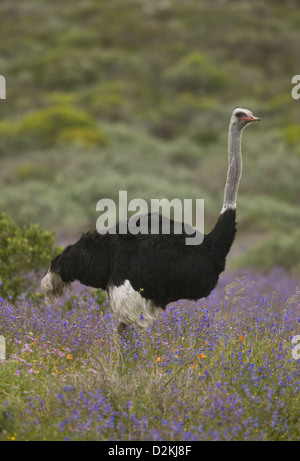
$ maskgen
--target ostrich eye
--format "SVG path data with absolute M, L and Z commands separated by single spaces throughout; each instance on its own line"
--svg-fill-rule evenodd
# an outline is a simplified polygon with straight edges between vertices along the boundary
M 236 115 L 237 118 L 242 118 L 240 117 L 244 116 L 246 115 L 242 112 L 237 112 Z

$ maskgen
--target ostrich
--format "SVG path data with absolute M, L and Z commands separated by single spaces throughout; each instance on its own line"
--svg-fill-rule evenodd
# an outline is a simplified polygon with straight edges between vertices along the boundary
M 71 282 L 78 280 L 84 285 L 106 290 L 112 310 L 119 321 L 117 332 L 122 335 L 130 324 L 135 323 L 138 328 L 147 328 L 157 316 L 161 309 L 165 309 L 169 303 L 182 299 L 196 300 L 208 296 L 217 284 L 220 274 L 225 268 L 226 257 L 234 240 L 236 231 L 236 200 L 242 169 L 241 141 L 243 129 L 252 122 L 260 120 L 247 109 L 237 108 L 232 111 L 229 128 L 228 149 L 228 166 L 223 205 L 217 223 L 210 233 L 204 235 L 202 243 L 198 245 L 185 245 L 186 234 L 183 228 L 182 234 L 174 232 L 174 220 L 170 222 L 170 233 L 144 234 L 140 233 L 136 235 L 119 233 L 117 224 L 115 233 L 100 234 L 96 231 L 85 233 L 76 244 L 67 246 L 52 262 L 48 271 L 41 283 L 41 288 L 45 295 L 46 304 L 54 303 L 56 299 L 62 295 Z M 159 217 L 160 224 L 164 218 Z

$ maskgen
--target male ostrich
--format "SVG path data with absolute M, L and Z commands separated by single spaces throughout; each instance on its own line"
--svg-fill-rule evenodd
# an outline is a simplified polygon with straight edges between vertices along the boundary
M 115 233 L 100 234 L 95 231 L 84 234 L 77 243 L 67 246 L 62 253 L 52 260 L 51 265 L 41 284 L 47 304 L 53 303 L 57 297 L 61 296 L 68 284 L 78 279 L 84 285 L 107 290 L 112 310 L 120 322 L 117 329 L 118 333 L 122 334 L 127 326 L 135 322 L 140 327 L 146 328 L 155 318 L 160 309 L 165 309 L 168 303 L 181 299 L 195 300 L 208 296 L 218 282 L 220 273 L 224 270 L 226 258 L 234 239 L 236 231 L 236 200 L 242 169 L 241 142 L 243 129 L 252 122 L 260 120 L 247 109 L 235 108 L 230 119 L 228 146 L 228 169 L 222 209 L 216 224 L 212 231 L 204 236 L 202 243 L 198 245 L 186 245 L 185 239 L 187 235 L 184 231 L 180 234 L 174 232 L 174 221 L 171 221 L 170 234 L 130 234 L 118 233 L 118 225 Z

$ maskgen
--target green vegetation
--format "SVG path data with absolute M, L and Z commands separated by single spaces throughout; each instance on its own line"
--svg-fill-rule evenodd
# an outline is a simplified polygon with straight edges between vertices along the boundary
M 35 225 L 19 228 L 9 217 L 2 213 L 0 216 L 0 273 L 1 297 L 9 297 L 15 301 L 19 294 L 25 292 L 32 294 L 39 284 L 40 271 L 46 267 L 54 256 L 55 252 L 53 248 L 54 242 L 54 234 L 39 228 Z
M 95 120 L 87 114 L 67 104 L 57 104 L 52 106 L 35 110 L 26 115 L 22 120 L 17 123 L 5 121 L 0 124 L 0 134 L 3 152 L 11 151 L 15 153 L 17 149 L 24 150 L 29 150 L 33 144 L 36 148 L 48 148 L 58 143 L 81 143 L 85 146 L 104 145 L 107 141 L 105 136 L 97 127 Z
M 274 271 L 265 278 L 260 276 L 255 284 L 253 273 L 234 282 L 219 285 L 213 296 L 195 303 L 173 302 L 148 330 L 140 335 L 134 328 L 121 339 L 116 332 L 116 321 L 102 298 L 91 293 L 84 293 L 74 299 L 67 300 L 67 304 L 41 308 L 27 299 L 13 305 L 0 299 L 0 330 L 7 340 L 7 360 L 0 361 L 0 440 L 78 440 L 121 441 L 148 440 L 152 441 L 239 440 L 291 441 L 299 439 L 300 372 L 299 361 L 292 357 L 292 337 L 298 334 L 299 292 L 294 292 L 296 282 L 281 272 Z M 280 293 L 274 294 L 274 285 L 282 288 Z
M 285 143 L 289 146 L 293 148 L 294 148 L 300 144 L 300 124 L 298 124 L 294 123 L 294 124 L 287 125 L 283 131 L 283 135 Z
M 299 357 L 292 357 L 291 337 L 299 334 L 299 275 L 300 171 L 300 101 L 291 99 L 291 76 L 300 74 L 299 9 L 297 0 L 267 2 L 260 0 L 149 0 L 29 0 L 22 2 L 0 1 L 1 54 L 0 75 L 5 76 L 7 99 L 0 101 L 0 334 L 6 338 L 6 360 L 0 360 L 0 440 L 299 440 Z M 94 227 L 97 219 L 96 204 L 103 197 L 118 201 L 118 191 L 128 190 L 128 200 L 135 198 L 201 198 L 205 199 L 205 231 L 211 230 L 221 210 L 227 165 L 227 128 L 232 109 L 237 106 L 250 108 L 262 121 L 243 135 L 243 173 L 238 200 L 238 235 L 229 257 L 229 264 L 213 294 L 205 300 L 172 304 L 158 317 L 157 322 L 142 335 L 133 329 L 125 339 L 117 337 L 116 324 L 104 292 L 94 289 L 71 295 L 63 302 L 48 308 L 36 290 L 42 273 L 58 250 L 54 243 L 72 243 L 84 231 Z M 242 268 L 242 277 L 234 283 L 232 269 Z
M 299 183 L 300 134 L 299 103 L 291 98 L 291 77 L 299 73 L 300 51 L 298 44 L 300 18 L 297 5 L 293 3 L 250 1 L 167 0 L 163 2 L 142 0 L 85 1 L 75 5 L 70 1 L 31 0 L 16 6 L 5 0 L 0 5 L 0 23 L 3 46 L 0 71 L 7 81 L 7 99 L 0 102 L 0 210 L 10 214 L 18 225 L 34 223 L 54 231 L 64 243 L 89 228 L 94 228 L 97 217 L 96 204 L 103 197 L 118 199 L 118 190 L 128 190 L 128 198 L 205 198 L 205 225 L 207 232 L 216 220 L 221 206 L 227 163 L 227 131 L 229 116 L 233 107 L 245 106 L 261 117 L 261 123 L 244 135 L 244 168 L 239 197 L 237 248 L 257 240 L 254 235 L 264 233 L 266 245 L 287 232 L 294 232 L 299 226 Z M 256 263 L 266 268 L 276 264 L 291 268 L 298 265 L 296 253 L 284 264 L 277 257 L 278 252 L 269 252 L 267 258 Z M 252 247 L 249 264 L 253 265 Z M 247 256 L 242 263 L 247 265 Z
M 300 273 L 300 232 L 298 228 L 297 230 L 281 235 L 274 235 L 248 251 L 245 255 L 241 255 L 235 262 L 239 267 L 249 267 L 256 268 L 262 271 L 268 271 L 277 265 L 287 270 L 293 268 Z

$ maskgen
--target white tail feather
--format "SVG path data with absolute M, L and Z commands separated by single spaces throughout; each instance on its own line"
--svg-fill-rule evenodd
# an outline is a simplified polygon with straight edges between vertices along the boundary
M 69 284 L 62 281 L 61 277 L 56 273 L 49 270 L 46 275 L 41 282 L 41 289 L 45 296 L 45 301 L 47 305 L 51 305 L 56 303 L 57 299 L 64 296 L 67 288 L 68 288 Z

